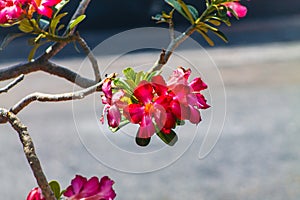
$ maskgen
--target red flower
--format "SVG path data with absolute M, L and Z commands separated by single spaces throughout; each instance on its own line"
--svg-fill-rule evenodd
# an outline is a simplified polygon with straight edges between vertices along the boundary
M 36 187 L 37 188 L 32 189 L 28 195 L 26 200 L 45 200 L 44 195 L 43 197 L 42 192 L 40 188 Z
M 16 21 L 19 17 L 20 18 L 24 11 L 21 6 L 22 6 L 23 1 L 19 0 L 0 0 L 0 24 L 8 23 L 12 23 Z
M 149 138 L 156 132 L 155 125 L 152 120 L 153 116 L 155 119 L 155 121 L 159 121 L 163 118 L 164 112 L 160 112 L 162 108 L 158 106 L 153 102 L 154 94 L 154 90 L 152 84 L 146 81 L 141 81 L 137 88 L 134 91 L 134 96 L 138 101 L 138 103 L 130 104 L 126 107 L 124 109 L 124 116 L 133 123 L 135 124 L 139 124 L 140 126 L 138 133 L 138 137 L 141 138 Z
M 238 2 L 227 2 L 222 4 L 225 5 L 225 6 L 231 8 L 234 12 L 235 10 L 235 12 L 239 18 L 245 17 L 247 13 L 247 7 L 246 7 L 242 5 Z M 231 16 L 231 13 L 229 12 L 226 14 L 229 16 Z
M 69 200 L 112 200 L 115 198 L 116 194 L 111 186 L 115 183 L 114 182 L 106 176 L 102 177 L 100 181 L 97 177 L 93 177 L 88 180 L 86 178 L 79 175 L 75 175 L 77 176 L 71 181 L 71 185 L 68 187 L 64 193 L 64 196 Z
M 31 16 L 34 11 L 37 11 L 38 14 L 45 16 L 49 18 L 52 18 L 53 8 L 51 8 L 61 2 L 61 0 L 32 0 L 32 6 L 29 13 Z

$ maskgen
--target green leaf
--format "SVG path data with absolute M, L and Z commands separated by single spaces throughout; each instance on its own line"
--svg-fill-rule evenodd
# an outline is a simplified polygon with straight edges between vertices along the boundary
M 203 23 L 202 26 L 207 29 L 213 31 L 218 31 L 218 29 L 205 23 Z
M 17 38 L 25 35 L 25 33 L 10 33 L 8 34 L 7 34 L 0 46 L 0 51 L 1 51 L 12 41 Z
M 59 183 L 56 181 L 51 181 L 49 184 L 51 189 L 53 192 L 57 200 L 58 199 L 60 198 L 62 193 L 61 193 L 60 189 L 61 191 Z
M 211 40 L 207 34 L 208 33 L 205 33 L 202 29 L 198 28 L 195 30 L 199 33 L 200 33 L 210 46 L 214 46 L 214 42 Z
M 147 146 L 150 142 L 151 141 L 151 137 L 147 138 L 142 138 L 136 137 L 136 144 L 143 147 Z
M 193 16 L 190 11 L 190 10 L 184 2 L 185 1 L 179 0 L 178 1 L 181 7 L 185 13 L 188 18 L 189 21 L 193 24 L 194 24 L 194 20 Z
M 199 16 L 198 10 L 194 7 L 190 5 L 187 5 L 188 8 L 194 19 L 195 21 Z
M 77 25 L 85 19 L 86 15 L 81 15 L 79 16 L 75 19 L 70 22 L 69 28 L 70 30 L 74 29 Z
M 137 73 L 131 68 L 129 67 L 123 70 L 123 72 L 124 76 L 129 80 L 135 80 L 136 79 L 136 75 Z
M 144 80 L 145 73 L 142 71 L 141 71 L 136 74 L 135 83 L 137 85 L 143 80 Z
M 66 13 L 62 13 L 58 15 L 51 20 L 50 27 L 50 31 L 52 35 L 53 33 L 53 36 L 56 32 L 56 30 L 57 26 L 62 18 L 68 14 L 69 13 L 64 12 Z
M 29 62 L 33 59 L 35 54 L 37 50 L 41 45 L 40 43 L 36 43 L 32 49 L 31 50 L 29 54 L 28 59 Z
M 165 2 L 171 6 L 184 17 L 188 20 L 190 21 L 188 16 L 186 14 L 182 8 L 180 4 L 177 0 L 165 0 Z
M 29 20 L 30 19 L 25 19 L 27 18 L 23 19 L 24 20 L 20 21 L 19 27 L 18 25 L 19 30 L 25 33 L 29 33 L 34 31 L 34 29 L 32 25 Z
M 217 20 L 211 19 L 206 21 L 216 26 L 220 26 L 221 24 L 221 22 Z
M 157 70 L 155 71 L 154 71 L 150 73 L 146 73 L 144 79 L 145 80 L 150 82 L 154 76 L 160 75 L 161 74 L 161 70 Z
M 211 31 L 215 34 L 225 42 L 227 43 L 228 41 L 227 36 L 226 38 L 225 34 L 218 30 L 219 31 Z
M 128 85 L 129 87 L 134 89 L 134 88 L 138 87 L 137 86 L 133 80 L 127 80 L 129 79 L 125 80 L 125 81 Z
M 160 132 L 157 133 L 158 137 L 164 142 L 169 145 L 172 146 L 178 141 L 178 138 L 176 134 L 172 129 L 171 132 L 168 134 L 167 134 Z
M 120 78 L 115 78 L 114 81 L 114 85 L 118 88 L 123 89 L 130 95 L 134 94 L 133 93 L 133 89 L 135 88 L 130 88 L 130 87 L 126 82 L 124 79 Z
M 54 9 L 54 13 L 53 17 L 57 17 L 56 16 L 61 10 L 66 4 L 67 6 L 67 2 L 68 4 L 70 0 L 62 0 L 61 2 L 56 5 L 55 5 L 53 9 Z

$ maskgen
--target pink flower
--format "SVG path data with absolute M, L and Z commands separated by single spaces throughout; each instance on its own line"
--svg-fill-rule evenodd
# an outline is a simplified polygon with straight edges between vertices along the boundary
M 104 94 L 103 96 L 102 94 L 102 103 L 105 104 L 103 111 L 102 117 L 100 119 L 101 122 L 104 123 L 104 116 L 107 112 L 107 117 L 108 123 L 110 127 L 115 128 L 119 126 L 121 120 L 121 116 L 120 109 L 121 108 L 125 107 L 127 104 L 121 101 L 121 98 L 126 94 L 122 91 L 124 90 L 119 90 L 119 91 L 113 94 L 112 91 L 112 80 L 106 78 L 102 86 L 102 90 Z
M 32 0 L 32 6 L 29 13 L 30 13 L 31 16 L 34 11 L 37 11 L 38 14 L 45 16 L 49 18 L 52 18 L 53 8 L 51 8 L 61 2 L 61 0 Z
M 42 192 L 40 188 L 36 187 L 37 188 L 32 189 L 28 195 L 26 200 L 45 200 L 45 199 L 42 194 Z
M 97 177 L 93 177 L 88 180 L 86 178 L 79 175 L 76 175 L 74 179 L 71 181 L 71 185 L 68 187 L 64 193 L 64 196 L 69 200 L 112 200 L 115 198 L 116 194 L 112 187 L 114 183 L 114 181 L 113 181 L 106 176 L 102 177 L 100 181 Z
M 20 18 L 24 11 L 21 6 L 22 6 L 21 2 L 17 0 L 0 0 L 0 24 L 8 23 L 12 23 L 16 21 L 19 17 Z
M 234 12 L 235 10 L 235 12 L 239 18 L 245 17 L 247 13 L 247 7 L 246 7 L 242 5 L 238 2 L 227 2 L 222 4 L 225 5 L 225 6 L 231 8 Z M 229 12 L 226 14 L 229 16 L 231 16 L 231 13 Z

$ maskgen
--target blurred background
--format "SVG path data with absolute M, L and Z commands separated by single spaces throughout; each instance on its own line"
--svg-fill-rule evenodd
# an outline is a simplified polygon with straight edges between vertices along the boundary
M 107 175 L 114 179 L 118 199 L 161 200 L 198 199 L 211 200 L 238 200 L 242 199 L 253 200 L 265 199 L 280 200 L 300 200 L 300 88 L 300 0 L 256 0 L 240 2 L 248 7 L 248 15 L 239 21 L 233 19 L 232 27 L 220 27 L 230 41 L 227 45 L 215 37 L 216 47 L 209 47 L 202 38 L 195 34 L 192 36 L 205 50 L 216 65 L 223 79 L 226 92 L 226 119 L 221 137 L 212 152 L 203 159 L 199 159 L 199 150 L 209 124 L 210 111 L 202 112 L 203 121 L 199 125 L 197 130 L 194 126 L 188 126 L 179 136 L 179 141 L 190 141 L 190 133 L 197 131 L 197 135 L 186 152 L 168 167 L 152 173 L 136 174 L 120 172 L 105 166 L 96 159 L 100 154 L 113 158 L 118 156 L 109 149 L 92 156 L 82 143 L 82 139 L 98 147 L 104 146 L 104 141 L 96 139 L 99 135 L 99 129 L 92 126 L 98 123 L 98 118 L 101 114 L 100 96 L 97 94 L 75 103 L 33 103 L 18 115 L 28 127 L 34 141 L 43 166 L 49 180 L 55 179 L 60 181 L 63 187 L 67 186 L 75 173 L 87 176 L 98 176 Z M 153 15 L 169 8 L 162 0 L 132 0 L 128 1 L 114 0 L 93 0 L 87 11 L 87 18 L 79 27 L 81 34 L 92 48 L 114 35 L 122 31 L 140 27 L 157 26 L 151 19 Z M 22 151 L 17 136 L 8 124 L 0 125 L 0 191 L 2 199 L 25 199 L 26 195 L 36 184 Z M 0 107 L 9 108 L 25 96 L 33 92 L 59 93 L 73 91 L 75 86 L 57 77 L 38 72 L 26 76 L 24 81 L 7 94 L 0 94 Z M 25 60 L 30 49 L 25 39 L 16 39 L 5 50 L 0 52 L 0 69 Z M 75 50 L 73 45 L 69 45 L 55 57 L 54 61 L 75 71 L 81 70 L 84 75 L 92 77 L 90 68 L 79 69 L 85 56 Z M 159 52 L 144 52 L 129 55 L 113 65 L 120 70 L 128 66 L 155 62 Z M 205 61 L 207 56 L 198 53 L 196 49 L 182 48 L 179 53 L 193 56 L 192 63 L 197 65 L 204 78 L 213 73 Z M 208 88 L 217 93 L 217 99 L 208 99 L 214 110 L 218 97 L 222 98 L 224 87 Z M 133 139 L 130 144 L 120 135 L 116 135 L 116 139 L 124 148 L 136 148 Z M 184 19 L 176 15 L 176 30 L 180 31 L 185 29 Z M 66 9 L 72 14 L 80 0 L 72 0 Z M 115 56 L 104 53 L 97 58 L 101 64 Z M 202 10 L 204 0 L 187 1 Z M 152 32 L 143 32 L 141 39 L 153 38 Z M 0 39 L 4 38 L 9 30 L 0 28 Z M 154 137 L 152 148 L 162 144 Z M 157 160 L 149 160 L 149 166 L 155 167 Z M 125 160 L 120 157 L 119 166 L 124 165 Z M 177 65 L 175 57 L 170 60 L 171 64 Z M 127 47 L 129 41 L 124 41 L 123 47 Z M 213 80 L 208 83 L 209 87 L 215 84 Z M 0 82 L 0 87 L 9 82 Z M 78 126 L 81 130 L 78 136 Z

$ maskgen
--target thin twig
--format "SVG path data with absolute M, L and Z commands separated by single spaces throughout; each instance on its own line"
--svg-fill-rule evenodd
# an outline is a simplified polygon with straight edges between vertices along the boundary
M 68 43 L 69 42 L 57 42 L 55 43 L 47 49 L 45 53 L 39 57 L 42 60 L 48 60 L 54 56 L 62 50 Z M 84 14 L 91 0 L 82 0 L 78 6 L 77 9 L 73 15 L 70 21 L 68 26 L 66 27 L 69 27 L 71 21 Z M 69 34 L 71 35 L 75 33 L 76 29 L 76 27 L 69 31 L 68 28 L 64 35 Z
M 38 92 L 30 94 L 21 100 L 9 110 L 15 114 L 19 113 L 19 112 L 31 103 L 35 101 L 44 102 L 57 102 L 75 100 L 83 99 L 85 97 L 97 91 L 101 91 L 101 87 L 104 81 L 104 80 L 88 88 L 74 92 L 58 94 L 52 94 L 38 93 Z M 116 74 L 112 74 L 108 76 L 108 78 L 112 78 L 116 76 Z
M 5 109 L 0 108 L 0 116 L 7 119 L 8 121 L 14 129 L 14 130 L 18 132 L 19 138 L 23 146 L 23 150 L 28 162 L 35 177 L 37 181 L 38 186 L 40 187 L 45 198 L 45 199 L 50 200 L 56 200 L 56 199 L 49 185 L 45 175 L 43 172 L 40 162 L 36 153 L 32 139 L 27 130 L 27 127 L 24 125 L 22 123 L 15 114 L 12 113 Z
M 9 90 L 15 86 L 24 79 L 24 74 L 21 74 L 21 75 L 17 77 L 17 78 L 7 85 L 5 87 L 1 88 L 0 89 L 0 94 L 4 92 L 8 92 L 8 90 Z
M 91 63 L 93 68 L 95 79 L 96 83 L 97 82 L 101 81 L 101 77 L 98 64 L 97 60 L 94 55 L 90 48 L 89 47 L 84 39 L 80 36 L 78 32 L 76 33 L 77 37 L 77 41 L 80 45 L 84 51 Z
M 159 58 L 154 65 L 149 71 L 150 72 L 157 71 L 155 70 L 160 70 L 168 61 L 170 57 L 176 48 L 190 36 L 196 29 L 196 28 L 192 25 L 183 33 L 177 37 L 173 40 L 172 39 L 167 49 L 162 51 Z

